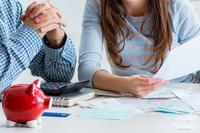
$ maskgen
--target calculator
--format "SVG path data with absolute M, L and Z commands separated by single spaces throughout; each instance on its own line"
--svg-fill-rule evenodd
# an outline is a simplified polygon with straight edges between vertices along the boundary
M 82 81 L 73 83 L 65 82 L 48 82 L 41 84 L 41 88 L 46 95 L 51 96 L 60 96 L 65 95 L 71 93 L 80 91 L 81 89 L 86 87 L 90 82 L 91 81 L 86 80 L 88 81 Z

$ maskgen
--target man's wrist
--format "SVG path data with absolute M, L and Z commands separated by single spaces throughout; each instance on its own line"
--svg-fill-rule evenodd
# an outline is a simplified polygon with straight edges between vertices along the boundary
M 58 49 L 64 46 L 67 39 L 67 36 L 65 32 L 61 41 L 61 39 L 58 40 L 54 39 L 50 39 L 45 35 L 43 39 L 45 44 L 51 48 L 56 49 Z

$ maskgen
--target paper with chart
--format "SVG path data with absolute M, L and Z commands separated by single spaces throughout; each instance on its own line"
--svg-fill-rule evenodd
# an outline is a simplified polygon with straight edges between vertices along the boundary
M 199 36 L 187 42 L 170 51 L 162 67 L 161 68 L 154 77 L 155 78 L 160 78 L 166 80 L 170 80 L 174 79 L 190 74 L 199 70 L 200 70 L 200 36 Z

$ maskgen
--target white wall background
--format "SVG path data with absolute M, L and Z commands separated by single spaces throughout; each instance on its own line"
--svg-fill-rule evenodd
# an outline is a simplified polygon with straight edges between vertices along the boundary
M 70 28 L 70 32 L 76 33 L 80 34 L 79 33 L 81 27 L 82 13 L 82 12 L 84 8 L 84 6 L 85 0 L 51 0 L 51 1 L 54 5 L 60 9 L 68 25 L 68 28 Z M 34 1 L 40 2 L 45 1 L 47 0 L 20 0 L 24 6 L 25 7 L 24 9 L 30 4 Z
M 85 1 L 86 0 L 51 0 L 53 4 L 61 10 L 62 14 L 63 14 L 67 24 L 67 28 L 66 29 L 67 31 L 70 35 L 76 47 L 77 53 L 78 55 L 78 50 L 80 42 L 80 38 L 81 28 L 82 17 Z M 23 82 L 28 83 L 32 82 L 34 78 L 31 76 L 29 70 L 27 73 L 27 71 L 23 73 L 21 77 L 17 79 L 15 83 Z M 191 0 L 196 8 L 199 15 L 200 17 L 200 0 Z M 24 9 L 35 0 L 24 0 L 20 0 L 24 6 Z M 77 80 L 77 71 L 73 80 Z M 107 64 L 103 67 L 107 67 L 109 70 L 107 62 L 102 64 Z M 35 1 L 41 2 L 46 0 L 37 0 Z M 29 78 L 24 78 L 24 77 L 28 77 Z M 106 62 L 105 59 L 104 62 Z

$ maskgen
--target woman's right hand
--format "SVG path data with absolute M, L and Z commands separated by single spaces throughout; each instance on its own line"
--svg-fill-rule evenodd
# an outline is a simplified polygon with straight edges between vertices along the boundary
M 145 96 L 156 89 L 163 85 L 167 83 L 168 82 L 161 79 L 154 78 L 150 78 L 143 75 L 133 75 L 135 76 L 130 76 L 126 78 L 125 83 L 125 93 L 127 93 L 134 96 L 135 97 L 143 97 Z

